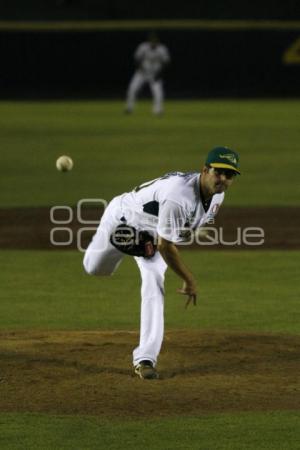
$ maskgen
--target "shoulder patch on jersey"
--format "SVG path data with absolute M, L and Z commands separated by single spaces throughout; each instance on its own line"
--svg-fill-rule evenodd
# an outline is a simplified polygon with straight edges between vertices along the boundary
M 220 208 L 221 204 L 218 203 L 214 203 L 207 217 L 207 223 L 212 224 L 214 223 L 215 216 L 216 216 Z

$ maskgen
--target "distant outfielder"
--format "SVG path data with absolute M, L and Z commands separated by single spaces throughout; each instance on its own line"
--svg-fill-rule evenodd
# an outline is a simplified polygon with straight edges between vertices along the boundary
M 164 94 L 162 76 L 163 70 L 170 61 L 170 57 L 169 52 L 166 46 L 160 43 L 156 34 L 152 33 L 149 37 L 149 41 L 141 43 L 136 50 L 134 56 L 137 68 L 130 82 L 127 93 L 126 107 L 125 112 L 129 113 L 133 112 L 137 96 L 139 92 L 145 84 L 149 84 L 150 89 L 153 97 L 153 114 L 161 114 L 163 111 L 163 106 Z
M 197 172 L 184 173 L 180 172 L 170 173 L 136 187 L 133 191 L 117 196 L 110 202 L 103 215 L 99 227 L 84 255 L 84 266 L 87 273 L 97 275 L 112 275 L 117 268 L 125 254 L 133 255 L 140 270 L 142 283 L 141 292 L 142 301 L 141 310 L 140 340 L 138 346 L 133 352 L 134 371 L 141 379 L 157 379 L 158 374 L 155 368 L 163 340 L 164 330 L 164 276 L 168 265 L 183 281 L 183 286 L 177 292 L 187 296 L 186 307 L 191 303 L 196 304 L 197 284 L 192 272 L 185 266 L 176 245 L 189 240 L 192 232 L 213 219 L 224 199 L 224 191 L 231 185 L 236 174 L 240 173 L 238 167 L 238 154 L 226 147 L 217 147 L 210 151 L 201 173 Z

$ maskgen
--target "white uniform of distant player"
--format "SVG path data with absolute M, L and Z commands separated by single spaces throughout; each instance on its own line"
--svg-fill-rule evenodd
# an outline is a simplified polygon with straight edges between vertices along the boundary
M 153 114 L 159 114 L 163 112 L 163 102 L 164 98 L 163 83 L 160 74 L 165 65 L 169 63 L 170 59 L 169 52 L 165 45 L 158 42 L 156 38 L 154 38 L 148 42 L 141 43 L 136 50 L 134 57 L 138 65 L 138 68 L 135 72 L 130 82 L 127 93 L 126 112 L 132 112 L 134 107 L 137 95 L 144 84 L 148 83 L 153 97 Z
M 148 230 L 154 237 L 158 234 L 162 237 L 177 244 L 186 241 L 189 235 L 189 230 L 193 230 L 212 220 L 224 198 L 224 193 L 214 195 L 209 205 L 205 209 L 200 196 L 199 183 L 201 174 L 196 172 L 192 173 L 185 173 L 175 172 L 143 184 L 133 191 L 114 198 L 106 209 L 96 233 L 84 256 L 84 266 L 87 273 L 97 275 L 111 275 L 119 265 L 124 255 L 111 244 L 109 240 L 110 235 L 120 223 L 122 219 L 139 230 Z M 141 309 L 140 341 L 138 346 L 133 353 L 133 363 L 135 367 L 140 361 L 149 360 L 155 365 L 158 357 L 163 339 L 164 329 L 164 277 L 167 265 L 158 250 L 150 260 L 143 257 L 134 257 L 140 270 L 142 283 L 141 292 L 142 301 Z

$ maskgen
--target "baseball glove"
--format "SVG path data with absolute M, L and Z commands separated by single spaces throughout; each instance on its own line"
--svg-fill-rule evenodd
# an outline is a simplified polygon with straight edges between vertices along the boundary
M 154 244 L 154 238 L 146 231 L 138 231 L 133 227 L 126 224 L 121 224 L 116 227 L 115 231 L 111 234 L 110 239 L 111 244 L 115 247 L 120 251 L 128 255 L 133 256 L 137 256 L 141 257 L 150 258 L 154 256 L 156 250 L 156 246 Z

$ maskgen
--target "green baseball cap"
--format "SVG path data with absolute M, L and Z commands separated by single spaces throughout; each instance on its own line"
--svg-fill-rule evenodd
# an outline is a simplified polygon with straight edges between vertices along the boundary
M 232 170 L 240 174 L 239 167 L 239 157 L 238 153 L 225 146 L 219 146 L 212 149 L 208 154 L 205 164 L 214 168 L 222 168 Z

